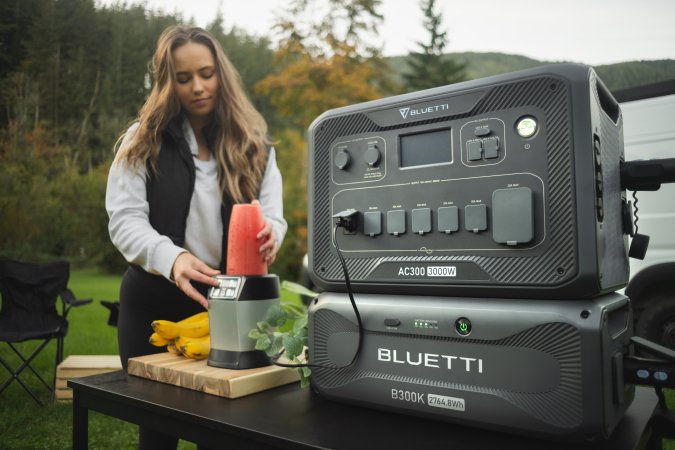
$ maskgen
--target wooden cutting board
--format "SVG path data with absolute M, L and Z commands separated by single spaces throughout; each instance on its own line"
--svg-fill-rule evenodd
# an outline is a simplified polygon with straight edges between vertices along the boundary
M 212 367 L 207 365 L 207 359 L 196 360 L 167 352 L 128 359 L 128 374 L 150 379 L 223 397 L 236 398 L 294 382 L 299 380 L 298 370 L 274 366 L 269 366 L 252 369 L 235 370 Z

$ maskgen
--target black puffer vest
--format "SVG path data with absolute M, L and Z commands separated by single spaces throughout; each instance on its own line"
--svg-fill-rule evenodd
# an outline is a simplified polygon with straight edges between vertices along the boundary
M 169 237 L 175 245 L 183 247 L 185 243 L 185 235 L 187 219 L 196 179 L 194 157 L 184 136 L 182 129 L 183 117 L 179 115 L 171 121 L 161 135 L 161 146 L 157 161 L 157 172 L 153 170 L 150 162 L 147 163 L 148 179 L 146 183 L 147 198 L 149 205 L 149 219 L 151 226 L 161 234 Z M 223 226 L 222 255 L 219 269 L 222 273 L 226 273 L 226 266 L 229 223 L 232 210 L 232 203 L 228 196 L 222 195 L 221 214 Z M 212 148 L 215 141 L 216 126 L 208 126 L 204 131 L 208 146 Z

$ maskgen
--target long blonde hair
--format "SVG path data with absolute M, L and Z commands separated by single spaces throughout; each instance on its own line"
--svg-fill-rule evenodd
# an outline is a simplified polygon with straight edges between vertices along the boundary
M 161 134 L 171 120 L 181 112 L 180 102 L 174 91 L 175 77 L 173 50 L 189 42 L 202 44 L 210 49 L 216 62 L 216 74 L 218 78 L 218 96 L 212 119 L 217 126 L 217 132 L 212 151 L 217 160 L 219 181 L 223 195 L 228 196 L 233 203 L 249 202 L 256 198 L 264 172 L 267 159 L 267 148 L 271 144 L 267 136 L 267 124 L 247 97 L 238 73 L 224 53 L 219 43 L 210 33 L 198 27 L 171 26 L 164 31 L 159 38 L 151 66 L 154 77 L 154 85 L 148 98 L 139 113 L 139 126 L 128 144 L 120 149 L 119 160 L 132 167 L 143 165 L 150 161 L 154 171 L 161 146 Z

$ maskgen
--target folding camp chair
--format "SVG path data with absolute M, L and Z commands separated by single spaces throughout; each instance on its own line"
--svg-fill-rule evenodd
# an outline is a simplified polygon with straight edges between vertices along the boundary
M 117 325 L 119 314 L 119 305 L 120 305 L 119 301 L 100 300 L 100 303 L 110 311 L 108 319 L 107 324 L 114 327 L 117 327 Z
M 7 361 L 0 356 L 0 363 L 10 372 L 10 377 L 0 387 L 0 394 L 15 380 L 25 389 L 38 404 L 43 404 L 19 376 L 27 368 L 54 394 L 57 367 L 63 359 L 64 339 L 68 330 L 67 315 L 71 307 L 91 303 L 91 299 L 77 300 L 72 292 L 67 287 L 69 276 L 69 263 L 65 261 L 42 264 L 24 263 L 6 259 L 0 259 L 0 293 L 2 297 L 2 305 L 0 311 L 0 341 L 7 343 L 23 362 L 14 370 Z M 30 364 L 47 345 L 52 339 L 56 339 L 57 344 L 53 379 L 51 387 Z M 28 357 L 24 357 L 15 344 L 31 340 L 42 340 Z M 62 307 L 59 315 L 56 307 L 57 297 L 61 298 Z

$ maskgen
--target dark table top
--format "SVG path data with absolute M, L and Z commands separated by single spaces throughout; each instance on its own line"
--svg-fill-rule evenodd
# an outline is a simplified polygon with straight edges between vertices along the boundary
M 518 450 L 539 449 L 554 450 L 580 448 L 569 444 L 546 441 L 424 419 L 329 401 L 307 389 L 302 389 L 295 383 L 238 399 L 228 399 L 129 375 L 122 371 L 70 380 L 68 384 L 79 397 L 79 406 L 94 410 L 137 423 L 137 418 L 163 416 L 186 422 L 188 427 L 206 433 L 229 435 L 241 440 L 249 440 L 264 446 L 287 448 L 374 449 L 427 449 L 452 448 L 476 450 L 497 448 Z M 608 441 L 580 447 L 585 448 L 616 450 L 635 449 L 658 400 L 652 389 L 638 388 L 634 402 Z

